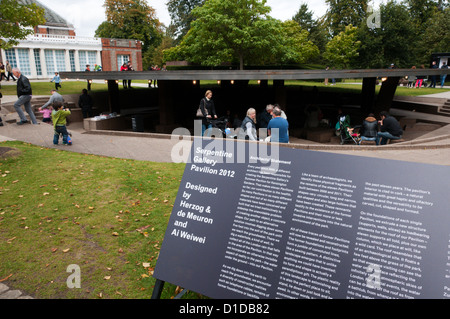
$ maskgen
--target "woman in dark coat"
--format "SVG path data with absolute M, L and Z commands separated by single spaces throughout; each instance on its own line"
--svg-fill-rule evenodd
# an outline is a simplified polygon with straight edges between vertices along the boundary
M 205 96 L 200 102 L 200 109 L 203 115 L 202 118 L 202 135 L 203 137 L 207 127 L 208 131 L 207 136 L 210 136 L 212 127 L 212 125 L 210 122 L 211 119 L 217 119 L 217 117 L 214 103 L 212 99 L 212 95 L 213 95 L 211 90 L 207 90 L 209 91 L 206 91 Z

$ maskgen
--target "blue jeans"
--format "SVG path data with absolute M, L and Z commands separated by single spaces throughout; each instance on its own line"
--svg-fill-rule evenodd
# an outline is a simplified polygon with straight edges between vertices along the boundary
M 28 113 L 33 124 L 37 124 L 37 121 L 34 112 L 32 111 L 31 100 L 32 96 L 30 95 L 23 95 L 21 96 L 20 96 L 16 102 L 15 101 L 14 107 L 19 116 L 21 121 L 23 122 L 27 121 L 27 119 L 21 107 L 23 104 L 27 113 Z
M 205 134 L 206 129 L 209 129 L 208 130 L 207 135 L 205 136 L 209 137 L 211 136 L 212 126 L 212 124 L 209 124 L 207 128 L 206 127 L 206 125 L 202 124 L 202 137 L 206 135 Z
M 379 142 L 377 137 L 369 137 L 361 136 L 361 141 L 375 141 L 376 143 L 376 145 L 378 145 L 378 141 Z
M 445 73 L 443 76 L 442 74 L 440 78 L 441 82 L 441 88 L 444 86 L 446 77 L 447 76 Z
M 388 132 L 378 132 L 377 135 L 377 139 L 379 139 L 381 138 L 380 142 L 377 141 L 377 145 L 386 145 L 388 140 L 397 140 L 402 138 L 402 136 L 394 136 Z
M 53 144 L 56 145 L 59 143 L 59 137 L 61 133 L 63 137 L 62 140 L 63 144 L 68 144 L 68 135 L 69 135 L 67 131 L 66 126 L 56 126 L 55 129 L 53 141 Z

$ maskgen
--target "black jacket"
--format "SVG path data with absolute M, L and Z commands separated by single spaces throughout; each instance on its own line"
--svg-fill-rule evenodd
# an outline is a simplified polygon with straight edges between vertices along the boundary
M 203 114 L 203 124 L 206 125 L 208 124 L 208 120 L 205 116 L 210 115 L 213 119 L 215 115 L 216 117 L 216 112 L 214 103 L 212 99 L 210 100 L 206 99 L 208 98 L 203 98 L 200 103 L 200 108 Z
M 93 104 L 91 96 L 90 96 L 87 94 L 83 94 L 79 96 L 78 105 L 81 108 L 88 108 L 92 107 L 92 103 Z
M 361 136 L 370 137 L 375 137 L 377 136 L 378 128 L 378 124 L 377 120 L 373 117 L 367 117 L 364 121 L 359 131 L 359 132 Z
M 383 124 L 380 128 L 381 132 L 388 132 L 394 136 L 398 136 L 396 137 L 402 136 L 403 132 L 403 131 L 399 123 L 394 117 L 390 116 L 388 116 L 383 120 Z
M 32 90 L 30 82 L 29 82 L 28 78 L 21 74 L 17 81 L 17 96 L 19 97 L 23 95 L 32 95 Z

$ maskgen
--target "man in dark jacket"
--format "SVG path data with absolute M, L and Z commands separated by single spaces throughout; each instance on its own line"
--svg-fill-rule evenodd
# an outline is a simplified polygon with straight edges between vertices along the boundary
M 78 105 L 82 110 L 83 118 L 93 117 L 92 111 L 92 108 L 93 102 L 91 97 L 88 93 L 87 89 L 83 89 L 82 91 L 82 95 L 79 96 Z
M 17 93 L 18 99 L 14 105 L 14 107 L 20 118 L 20 122 L 15 123 L 18 125 L 21 125 L 29 122 L 28 121 L 21 107 L 23 104 L 27 113 L 28 113 L 33 124 L 39 124 L 37 121 L 34 113 L 31 106 L 32 90 L 31 85 L 27 77 L 22 74 L 18 68 L 13 68 L 12 72 L 17 79 Z
M 402 138 L 403 131 L 398 121 L 394 117 L 390 116 L 388 112 L 383 111 L 380 114 L 381 121 L 379 121 L 380 125 L 380 130 L 377 134 L 378 139 L 381 139 L 378 145 L 386 145 L 388 140 L 397 140 Z

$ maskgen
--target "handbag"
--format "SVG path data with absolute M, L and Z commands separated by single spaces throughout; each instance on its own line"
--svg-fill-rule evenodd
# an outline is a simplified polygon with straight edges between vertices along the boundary
M 201 109 L 201 103 L 200 106 L 198 108 L 196 115 L 198 117 L 203 117 L 203 113 Z M 208 114 L 208 112 L 205 106 L 206 117 Z M 204 102 L 203 98 L 201 102 L 203 102 L 204 104 Z

